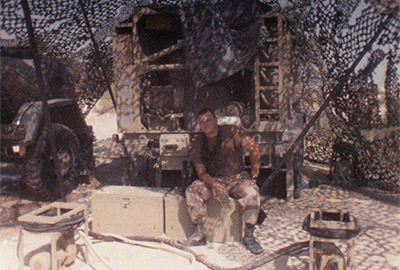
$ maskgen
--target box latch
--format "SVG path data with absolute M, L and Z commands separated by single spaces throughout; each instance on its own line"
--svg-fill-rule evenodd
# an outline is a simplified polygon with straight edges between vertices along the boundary
M 128 208 L 130 205 L 130 199 L 128 198 L 123 198 L 122 203 L 122 207 L 124 208 Z

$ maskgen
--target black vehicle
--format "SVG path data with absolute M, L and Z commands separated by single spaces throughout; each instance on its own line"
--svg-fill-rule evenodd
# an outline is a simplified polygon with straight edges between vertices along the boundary
M 23 172 L 25 182 L 28 188 L 39 200 L 53 200 L 59 198 L 61 194 L 58 187 L 54 162 L 52 158 L 49 137 L 44 117 L 43 104 L 39 99 L 36 75 L 32 60 L 29 56 L 29 49 L 19 48 L 2 48 L 1 69 L 1 161 L 23 166 Z M 93 133 L 91 127 L 87 125 L 84 118 L 74 97 L 74 89 L 70 79 L 70 75 L 67 70 L 61 63 L 54 59 L 46 57 L 41 59 L 41 63 L 44 75 L 45 86 L 55 139 L 61 174 L 66 191 L 69 192 L 76 187 L 78 176 L 92 174 L 94 169 L 93 148 Z

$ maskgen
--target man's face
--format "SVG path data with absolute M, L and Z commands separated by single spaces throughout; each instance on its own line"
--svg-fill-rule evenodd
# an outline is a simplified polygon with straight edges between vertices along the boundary
M 206 136 L 211 137 L 215 136 L 217 133 L 218 127 L 217 123 L 217 119 L 211 112 L 207 112 L 207 113 L 200 115 L 198 119 L 199 119 L 199 123 L 200 125 L 201 131 L 205 133 Z

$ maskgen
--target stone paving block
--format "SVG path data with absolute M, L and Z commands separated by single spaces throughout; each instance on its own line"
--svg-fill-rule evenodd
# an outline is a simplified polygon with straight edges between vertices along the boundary
M 273 198 L 268 199 L 263 205 L 268 217 L 261 226 L 257 226 L 255 234 L 267 255 L 291 244 L 309 239 L 309 234 L 302 229 L 302 224 L 305 217 L 316 207 L 340 209 L 348 209 L 357 219 L 358 223 L 361 227 L 361 231 L 355 240 L 354 270 L 384 269 L 391 270 L 400 269 L 400 205 L 379 201 L 360 193 L 332 186 L 321 186 L 317 188 L 303 190 L 300 199 L 288 202 Z M 258 268 L 267 270 L 271 269 L 308 269 L 308 255 L 301 254 L 266 264 Z M 242 264 L 249 263 L 257 258 L 249 253 L 245 247 L 226 244 L 219 249 L 220 256 L 227 257 Z

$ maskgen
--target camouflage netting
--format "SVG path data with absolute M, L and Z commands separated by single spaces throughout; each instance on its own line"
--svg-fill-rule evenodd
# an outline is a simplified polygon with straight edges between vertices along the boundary
M 227 4 L 222 5 L 211 5 L 197 4 L 185 9 L 183 13 L 183 22 L 187 40 L 186 48 L 187 60 L 191 71 L 194 87 L 200 87 L 227 77 L 242 69 L 250 60 L 268 35 L 267 29 L 263 25 L 260 14 L 259 3 L 253 0 L 244 0 L 240 1 L 227 1 Z
M 0 94 L 1 100 L 7 100 L 7 102 L 2 102 L 0 110 L 1 110 L 1 123 L 11 123 L 20 107 L 28 100 L 40 100 L 40 95 L 38 91 L 38 86 L 37 79 L 32 60 L 24 59 L 18 59 L 2 56 L 0 60 L 0 74 L 1 90 Z M 44 77 L 44 89 L 49 98 L 69 98 L 74 97 L 74 93 L 70 86 L 71 76 L 66 67 L 59 61 L 53 58 L 43 57 L 41 62 L 41 66 Z
M 400 134 L 399 67 L 399 35 L 400 31 L 399 4 L 397 0 L 381 1 L 350 1 L 328 0 L 324 1 L 298 0 L 285 1 L 271 0 L 262 0 L 256 5 L 248 0 L 245 11 L 255 17 L 259 6 L 284 14 L 295 34 L 296 73 L 294 77 L 299 100 L 304 104 L 309 116 L 313 115 L 319 106 L 331 91 L 340 83 L 344 83 L 343 89 L 333 101 L 323 117 L 306 138 L 307 154 L 310 159 L 326 162 L 330 155 L 330 148 L 335 137 L 354 144 L 358 152 L 360 161 L 358 177 L 366 184 L 377 185 L 382 188 L 398 189 L 400 181 L 399 138 Z M 41 53 L 61 59 L 70 67 L 76 82 L 78 101 L 83 111 L 87 113 L 106 89 L 83 17 L 78 0 L 51 1 L 31 0 L 30 4 L 36 36 Z M 161 8 L 172 8 L 181 10 L 188 21 L 202 11 L 201 5 L 208 7 L 208 11 L 215 11 L 216 16 L 223 14 L 223 5 L 235 4 L 240 5 L 241 1 L 170 0 L 166 1 L 156 0 L 129 1 L 118 0 L 114 1 L 82 1 L 101 53 L 101 60 L 106 68 L 110 78 L 112 73 L 111 42 L 111 25 L 128 20 L 133 7 L 139 5 Z M 21 8 L 18 1 L 5 0 L 1 2 L 1 46 L 27 45 L 27 35 Z M 196 61 L 196 52 L 200 49 L 195 49 L 189 58 L 191 63 L 202 62 L 199 73 L 215 75 L 214 56 L 208 62 L 203 59 Z M 255 19 L 244 18 L 244 22 L 253 22 L 258 43 L 265 35 Z M 226 48 L 236 42 L 231 38 L 226 38 L 218 57 L 223 58 Z M 366 49 L 367 53 L 359 65 L 353 69 L 351 65 Z M 253 52 L 241 51 L 242 61 L 247 61 Z M 369 41 L 378 35 L 371 49 L 366 47 Z M 379 26 L 389 18 L 382 32 L 378 32 Z M 242 17 L 247 14 L 231 8 Z M 246 63 L 233 66 L 237 69 Z M 247 42 L 237 43 L 239 47 Z M 219 9 L 214 9 L 214 5 L 218 5 Z M 210 22 L 222 22 L 214 19 Z
M 296 33 L 297 51 L 296 55 L 300 58 L 297 64 L 297 87 L 302 88 L 307 112 L 311 115 L 338 83 L 344 82 L 344 86 L 333 100 L 323 117 L 306 138 L 306 158 L 327 163 L 329 159 L 331 146 L 335 137 L 345 142 L 353 144 L 357 152 L 358 159 L 356 174 L 360 184 L 374 186 L 385 189 L 398 189 L 400 182 L 400 159 L 398 152 L 400 148 L 399 125 L 400 92 L 399 85 L 399 32 L 400 27 L 399 14 L 399 4 L 394 1 L 379 2 L 370 0 L 370 5 L 361 5 L 355 2 L 347 2 L 326 1 L 313 7 L 308 5 L 308 1 L 296 1 L 295 5 L 287 7 L 284 12 Z M 353 70 L 349 70 L 354 61 L 366 49 L 367 53 L 359 65 Z M 377 39 L 371 48 L 367 47 L 368 42 L 377 35 Z M 379 28 L 390 17 L 381 33 L 377 32 Z M 347 78 L 342 78 L 346 71 L 350 74 Z

